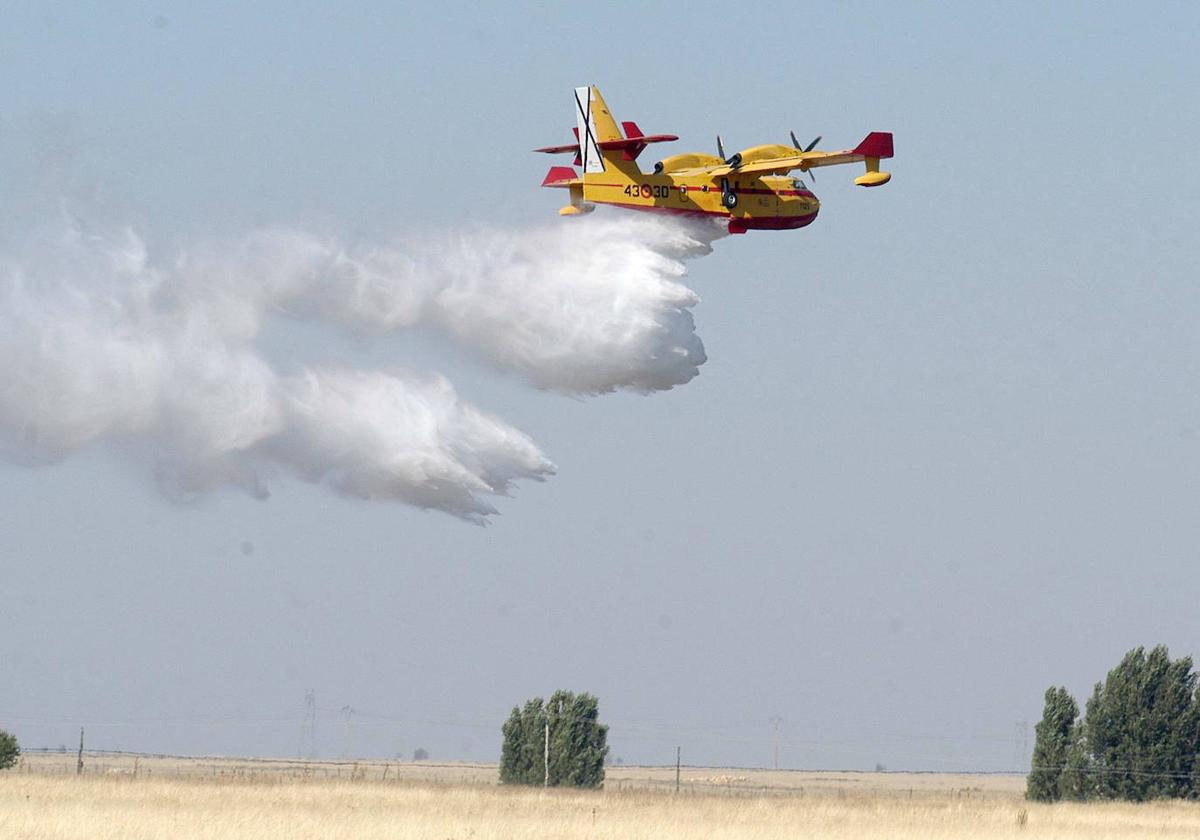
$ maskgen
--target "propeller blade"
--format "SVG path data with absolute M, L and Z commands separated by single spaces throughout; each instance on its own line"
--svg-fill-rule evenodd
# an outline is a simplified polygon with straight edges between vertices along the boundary
M 795 148 L 804 153 L 811 152 L 821 140 L 822 136 L 819 135 L 806 146 L 802 147 L 797 140 L 794 132 L 789 132 L 793 145 Z M 801 170 L 802 174 L 807 174 L 814 184 L 816 180 L 815 175 L 810 169 Z
M 806 146 L 801 146 L 796 137 L 794 131 L 790 131 L 789 133 L 793 146 L 798 150 L 805 152 L 811 152 L 823 137 L 818 136 Z
M 718 133 L 717 138 L 717 145 L 719 156 L 724 161 L 726 158 L 724 151 L 723 144 L 720 136 Z

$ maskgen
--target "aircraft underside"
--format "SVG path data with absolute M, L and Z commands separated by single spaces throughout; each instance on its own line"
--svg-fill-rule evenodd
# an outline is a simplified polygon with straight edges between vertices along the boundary
M 804 227 L 814 222 L 820 210 L 798 216 L 736 217 L 724 212 L 673 208 L 621 203 L 612 203 L 611 206 L 641 211 L 697 218 L 718 219 L 728 219 L 729 233 L 734 234 L 744 233 L 749 230 L 790 230 Z

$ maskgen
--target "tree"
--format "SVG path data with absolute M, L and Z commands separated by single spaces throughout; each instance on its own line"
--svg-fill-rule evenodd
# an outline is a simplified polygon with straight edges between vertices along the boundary
M 16 737 L 3 730 L 0 730 L 0 769 L 6 769 L 11 767 L 16 764 L 20 754 L 20 749 Z
M 1072 742 L 1078 716 L 1078 705 L 1065 688 L 1050 687 L 1045 694 L 1045 705 L 1042 719 L 1035 728 L 1036 737 L 1031 770 L 1027 780 L 1026 799 L 1050 802 L 1059 800 L 1063 795 L 1060 786 L 1061 777 L 1067 764 L 1068 753 Z
M 1052 688 L 1047 691 L 1045 712 L 1038 726 L 1032 767 L 1027 782 L 1027 798 L 1045 801 L 1100 798 L 1139 801 L 1156 798 L 1200 798 L 1200 681 L 1189 656 L 1172 661 L 1165 646 L 1157 646 L 1148 653 L 1141 647 L 1129 651 L 1102 683 L 1096 683 L 1081 723 L 1075 721 L 1079 708 L 1064 688 Z
M 542 784 L 544 776 L 543 757 L 544 728 L 547 721 L 542 698 L 535 698 L 526 702 L 523 709 L 513 708 L 509 718 L 502 728 L 503 739 L 500 772 L 500 783 L 533 785 Z
M 1096 777 L 1095 790 L 1098 797 L 1139 801 L 1154 798 L 1196 796 L 1199 792 L 1197 782 L 1197 753 L 1200 749 L 1200 706 L 1196 699 L 1197 679 L 1190 656 L 1171 661 L 1166 647 L 1159 645 L 1147 653 L 1140 647 L 1128 652 L 1119 665 L 1108 674 L 1103 684 L 1097 683 L 1086 708 L 1086 736 Z
M 548 779 L 549 785 L 593 788 L 601 786 L 604 778 L 604 761 L 607 754 L 607 727 L 598 721 L 598 699 L 587 693 L 577 695 L 566 691 L 556 691 L 547 703 L 541 697 L 528 700 L 522 709 L 514 707 L 502 729 L 503 737 L 500 776 L 501 783 L 541 785 Z M 547 729 L 549 736 L 549 762 L 546 761 Z
M 1060 798 L 1069 800 L 1082 801 L 1096 797 L 1095 776 L 1086 737 L 1084 724 L 1080 723 L 1074 727 L 1070 744 L 1067 751 L 1065 766 L 1058 782 Z
M 598 699 L 587 693 L 576 695 L 570 692 L 556 691 L 546 706 L 550 729 L 550 784 L 582 788 L 596 788 L 602 785 L 605 773 L 604 760 L 608 752 L 606 741 L 608 727 L 598 722 Z

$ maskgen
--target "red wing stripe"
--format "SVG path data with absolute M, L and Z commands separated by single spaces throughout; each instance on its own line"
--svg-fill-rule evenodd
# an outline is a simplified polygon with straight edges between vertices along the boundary
M 816 197 L 812 192 L 799 190 L 779 190 L 742 188 L 733 190 L 738 194 L 761 195 L 781 195 L 807 197 Z M 637 186 L 640 190 L 641 184 L 625 183 L 604 183 L 588 182 L 587 186 L 592 187 L 615 188 L 622 188 L 626 186 Z M 677 185 L 671 184 L 669 189 L 678 189 L 682 186 L 686 186 L 689 192 L 702 188 L 690 185 Z

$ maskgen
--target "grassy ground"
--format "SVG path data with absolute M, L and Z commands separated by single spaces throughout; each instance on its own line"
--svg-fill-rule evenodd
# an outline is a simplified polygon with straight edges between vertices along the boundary
M 255 838 L 426 838 L 476 840 L 508 838 L 795 838 L 1087 838 L 1200 837 L 1200 805 L 1190 803 L 1110 804 L 1036 806 L 1021 800 L 1022 779 L 1012 777 L 915 774 L 800 773 L 684 768 L 680 795 L 674 795 L 674 771 L 655 768 L 612 768 L 604 791 L 584 792 L 496 787 L 494 765 L 341 764 L 220 760 L 137 759 L 128 758 L 90 759 L 85 776 L 75 777 L 73 757 L 28 757 L 21 768 L 0 773 L 0 838 Z

